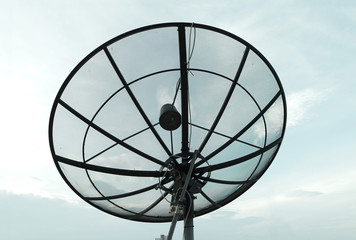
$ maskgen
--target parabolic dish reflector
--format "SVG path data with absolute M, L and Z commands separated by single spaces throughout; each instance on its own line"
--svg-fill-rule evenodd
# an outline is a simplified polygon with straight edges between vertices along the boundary
M 69 75 L 60 89 L 54 102 L 50 118 L 49 131 L 50 146 L 54 161 L 62 177 L 75 193 L 90 204 L 101 210 L 116 216 L 132 220 L 148 222 L 167 222 L 173 220 L 169 210 L 185 179 L 192 159 L 196 157 L 187 191 L 194 197 L 194 216 L 200 216 L 227 204 L 241 195 L 257 181 L 270 165 L 277 153 L 283 138 L 286 124 L 286 103 L 283 88 L 275 71 L 262 54 L 244 40 L 226 31 L 205 25 L 188 23 L 165 23 L 140 28 L 121 35 L 101 45 L 81 61 Z M 181 123 L 176 130 L 170 131 L 162 128 L 159 122 L 161 106 L 171 103 L 181 115 Z

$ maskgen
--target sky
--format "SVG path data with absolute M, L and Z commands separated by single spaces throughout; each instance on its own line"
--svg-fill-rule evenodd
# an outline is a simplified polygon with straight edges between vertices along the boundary
M 91 207 L 72 192 L 59 175 L 51 156 L 48 140 L 48 126 L 50 111 L 55 97 L 61 85 L 70 72 L 87 54 L 106 41 L 118 35 L 139 27 L 162 22 L 194 22 L 214 26 L 228 31 L 248 41 L 266 57 L 279 75 L 286 94 L 288 110 L 288 122 L 285 136 L 277 157 L 262 178 L 249 190 L 233 202 L 211 213 L 195 219 L 195 239 L 244 239 L 249 240 L 262 239 L 315 239 L 319 240 L 352 239 L 356 237 L 356 160 L 354 153 L 356 146 L 355 134 L 356 106 L 356 61 L 354 57 L 356 50 L 356 3 L 352 1 L 281 1 L 215 1 L 207 0 L 185 1 L 142 0 L 124 1 L 80 1 L 0 0 L 0 108 L 2 113 L 0 120 L 1 143 L 0 174 L 0 239 L 130 239 L 134 240 L 152 239 L 168 233 L 169 224 L 157 224 L 134 222 L 114 217 Z M 182 227 L 179 223 L 173 239 L 182 239 Z

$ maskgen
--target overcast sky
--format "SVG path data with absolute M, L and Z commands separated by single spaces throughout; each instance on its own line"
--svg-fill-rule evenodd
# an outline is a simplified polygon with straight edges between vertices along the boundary
M 277 71 L 286 92 L 288 108 L 288 124 L 285 137 L 277 157 L 265 174 L 254 186 L 239 198 L 217 211 L 195 219 L 195 239 L 202 239 L 235 239 L 253 240 L 262 239 L 278 240 L 314 239 L 321 240 L 352 239 L 356 237 L 356 142 L 355 138 L 356 106 L 356 3 L 352 1 L 298 1 L 280 0 L 272 1 L 150 0 L 76 1 L 0 0 L 0 129 L 1 137 L 0 196 L 0 239 L 107 239 L 151 240 L 168 233 L 169 225 L 133 222 L 114 217 L 91 207 L 74 194 L 64 182 L 57 171 L 50 153 L 47 134 L 50 111 L 55 97 L 61 85 L 69 73 L 87 54 L 106 41 L 127 31 L 143 26 L 157 23 L 177 21 L 202 23 L 227 30 L 251 43 L 265 56 Z M 178 225 L 173 239 L 182 239 L 181 223 Z

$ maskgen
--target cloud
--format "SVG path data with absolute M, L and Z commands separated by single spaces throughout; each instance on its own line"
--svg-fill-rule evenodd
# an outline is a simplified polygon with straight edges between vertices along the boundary
M 222 209 L 227 212 L 233 213 L 232 218 L 235 219 L 247 219 L 251 218 L 266 219 L 270 218 L 271 212 L 275 211 L 279 211 L 286 208 L 304 204 L 305 202 L 309 202 L 313 204 L 323 198 L 330 196 L 326 193 L 316 190 L 311 189 L 295 188 L 297 189 L 286 190 L 276 193 L 273 192 L 264 194 L 261 196 L 249 197 L 245 199 L 245 196 L 241 197 L 238 201 L 235 201 L 224 207 Z M 295 210 L 291 210 L 292 212 Z
M 264 225 L 273 224 L 281 222 L 288 223 L 291 227 L 295 224 L 303 224 L 303 227 L 298 227 L 301 229 L 304 227 L 309 228 L 309 224 L 313 224 L 318 223 L 318 228 L 323 228 L 329 232 L 333 232 L 334 224 L 336 222 L 341 226 L 337 229 L 351 229 L 350 223 L 355 223 L 355 207 L 354 203 L 356 198 L 354 181 L 355 177 L 355 170 L 343 171 L 337 165 L 328 171 L 321 171 L 313 176 L 306 175 L 298 179 L 293 175 L 294 182 L 290 182 L 286 177 L 284 183 L 280 182 L 272 188 L 267 189 L 259 184 L 256 185 L 254 189 L 250 190 L 239 198 L 221 209 L 222 211 L 229 212 L 233 221 L 253 217 L 261 218 L 266 220 L 257 223 Z M 319 234 L 316 230 L 315 234 Z
M 318 196 L 323 194 L 322 192 L 318 191 L 313 191 L 298 189 L 292 191 L 288 193 L 287 192 L 287 196 L 291 197 L 292 198 L 298 198 L 309 197 L 313 197 Z
M 346 238 L 354 233 L 355 216 L 354 205 L 356 195 L 355 194 L 354 187 L 344 183 L 345 180 L 337 176 L 333 176 L 333 180 L 322 182 L 314 182 L 311 178 L 303 179 L 303 183 L 297 182 L 293 188 L 290 184 L 286 186 L 280 181 L 274 188 L 268 188 L 262 187 L 257 184 L 255 190 L 250 190 L 236 200 L 225 206 L 212 214 L 215 218 L 216 213 L 223 213 L 227 216 L 219 219 L 229 219 L 228 223 L 234 226 L 239 226 L 237 234 L 249 236 L 249 239 L 259 239 L 255 230 L 257 229 L 265 238 L 284 239 L 303 239 L 313 235 L 315 239 L 337 239 L 336 235 L 342 236 Z M 354 178 L 351 173 L 344 177 L 352 184 Z M 330 182 L 339 182 L 337 185 L 343 184 L 337 188 L 331 186 Z
M 332 92 L 332 88 L 323 89 L 319 89 L 308 88 L 292 93 L 287 96 L 288 118 L 287 122 L 288 126 L 295 126 L 301 123 L 304 119 L 308 118 L 313 115 L 312 110 L 328 98 L 328 95 Z
M 143 227 L 142 223 L 136 223 L 113 217 L 85 204 L 74 204 L 58 199 L 53 199 L 45 198 L 29 194 L 15 194 L 5 191 L 0 191 L 0 197 L 1 201 L 0 210 L 1 214 L 0 223 L 0 239 L 27 239 L 32 240 L 53 239 L 57 240 L 64 239 L 112 239 L 112 236 L 119 236 L 123 239 L 144 239 L 147 233 L 149 228 L 144 231 L 134 231 L 139 227 Z M 158 229 L 158 226 L 153 228 Z

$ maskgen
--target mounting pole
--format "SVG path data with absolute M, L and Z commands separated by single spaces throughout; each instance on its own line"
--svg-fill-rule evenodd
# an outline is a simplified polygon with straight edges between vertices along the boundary
M 184 181 L 184 185 L 181 193 L 179 197 L 178 204 L 183 203 L 184 197 L 186 197 L 187 190 L 191 177 L 196 159 L 197 159 L 199 151 L 198 153 L 197 149 L 194 153 L 193 157 L 191 160 L 188 172 Z M 190 227 L 188 227 L 187 232 L 188 237 L 191 237 L 184 240 L 192 240 L 194 239 L 193 232 L 193 214 L 194 212 L 193 197 L 194 196 L 190 195 L 191 202 L 189 202 L 190 208 L 189 213 L 186 224 L 187 226 L 189 220 Z M 179 215 L 178 213 L 174 213 L 167 240 L 171 240 L 175 229 L 176 224 L 178 220 Z M 186 230 L 185 233 L 183 234 L 186 234 Z M 190 194 L 189 191 L 188 194 Z M 186 209 L 186 208 L 187 207 L 183 208 Z
M 187 206 L 184 210 L 184 212 L 186 217 L 184 225 L 184 240 L 194 240 L 194 226 L 193 222 L 194 216 L 194 196 L 189 192 L 188 191 L 187 195 L 190 195 L 186 197 Z

